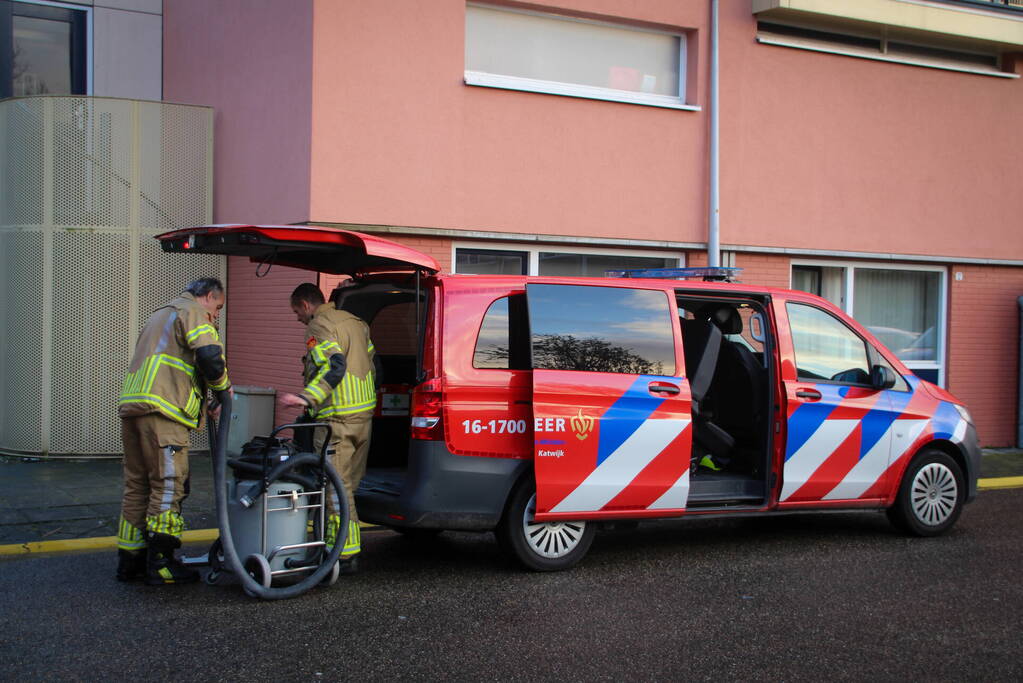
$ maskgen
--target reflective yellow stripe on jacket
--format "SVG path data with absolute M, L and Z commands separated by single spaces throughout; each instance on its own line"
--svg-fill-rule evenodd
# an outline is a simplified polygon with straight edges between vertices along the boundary
M 317 416 L 325 417 L 355 413 L 373 409 L 376 404 L 376 395 L 374 377 L 371 371 L 364 380 L 346 374 L 339 385 L 332 391 L 330 402 L 319 412 Z
M 221 341 L 215 328 L 209 324 L 203 324 L 194 328 L 186 334 L 186 340 L 191 344 L 204 334 L 208 334 L 212 336 L 213 340 L 218 343 Z
M 186 341 L 194 348 L 202 345 L 195 342 L 205 335 L 209 335 L 217 345 L 222 345 L 217 331 L 211 324 L 201 324 L 186 333 Z M 215 391 L 221 391 L 227 389 L 230 385 L 226 369 L 218 381 L 208 382 L 209 388 Z
M 335 342 L 331 340 L 326 340 L 317 345 L 309 351 L 317 368 L 317 372 L 310 380 L 306 387 L 306 391 L 316 397 L 317 401 L 321 402 L 327 397 L 327 390 L 320 386 L 321 382 L 329 388 L 324 379 L 330 368 L 330 364 L 329 360 L 330 356 L 336 353 L 341 354 L 340 346 Z
M 118 404 L 142 403 L 154 406 L 163 414 L 193 429 L 197 427 L 201 398 L 197 388 L 193 387 L 183 411 L 166 398 L 153 393 L 153 385 L 161 367 L 170 367 L 183 372 L 195 383 L 195 370 L 193 366 L 176 357 L 165 354 L 157 354 L 147 358 L 143 364 L 136 372 L 127 374 L 122 389 Z
M 317 418 L 352 414 L 374 409 L 376 402 L 376 393 L 374 373 L 371 369 L 363 379 L 346 373 L 339 384 L 330 391 L 329 398 L 316 413 Z M 329 358 L 333 353 L 341 353 L 340 347 L 335 341 L 326 340 L 310 350 L 318 369 L 316 374 L 306 387 L 306 391 L 322 402 L 328 397 L 323 387 L 330 387 L 322 380 L 330 369 Z M 370 341 L 367 351 L 372 354 L 375 348 Z

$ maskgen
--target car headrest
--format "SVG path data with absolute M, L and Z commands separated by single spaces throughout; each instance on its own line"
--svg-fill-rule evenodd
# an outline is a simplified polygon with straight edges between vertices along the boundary
M 714 310 L 711 314 L 711 319 L 723 334 L 738 334 L 742 332 L 743 326 L 741 317 L 736 308 L 729 306 L 723 306 Z

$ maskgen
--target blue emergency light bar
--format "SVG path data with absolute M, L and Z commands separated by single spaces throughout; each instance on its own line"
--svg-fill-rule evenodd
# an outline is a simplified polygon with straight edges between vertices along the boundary
M 605 270 L 605 277 L 632 278 L 679 279 L 702 279 L 706 281 L 734 281 L 744 269 L 732 267 L 686 267 L 682 268 L 663 268 L 620 270 Z

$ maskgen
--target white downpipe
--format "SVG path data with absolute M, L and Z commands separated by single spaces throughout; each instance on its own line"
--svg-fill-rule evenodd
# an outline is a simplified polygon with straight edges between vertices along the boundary
M 708 260 L 708 266 L 717 267 L 721 265 L 720 244 L 719 157 L 719 35 L 718 0 L 711 0 L 710 53 L 710 97 L 709 192 Z

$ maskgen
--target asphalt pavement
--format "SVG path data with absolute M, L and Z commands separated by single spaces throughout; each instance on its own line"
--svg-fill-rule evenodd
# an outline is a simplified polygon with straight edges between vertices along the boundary
M 0 456 L 0 554 L 19 552 L 19 548 L 2 547 L 78 539 L 114 537 L 117 532 L 121 494 L 121 465 L 119 460 L 43 460 Z M 211 463 L 208 454 L 200 452 L 190 455 L 190 494 L 182 506 L 187 529 L 208 529 L 216 526 Z M 981 478 L 1023 477 L 1023 449 L 986 449 L 982 459 Z M 34 553 L 41 549 L 37 546 L 30 549 Z M 52 546 L 61 550 L 61 544 Z
M 588 556 L 572 571 L 550 574 L 526 573 L 504 558 L 490 534 L 443 534 L 428 545 L 414 545 L 389 530 L 365 535 L 360 574 L 286 602 L 260 602 L 246 597 L 236 584 L 152 587 L 114 582 L 111 553 L 0 556 L 0 660 L 2 680 L 393 681 L 661 681 L 670 680 L 857 681 L 954 680 L 1005 681 L 1023 680 L 1023 584 L 1018 577 L 1023 561 L 1023 490 L 983 490 L 948 534 L 930 539 L 901 536 L 877 512 L 658 521 L 599 533 Z

